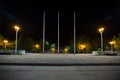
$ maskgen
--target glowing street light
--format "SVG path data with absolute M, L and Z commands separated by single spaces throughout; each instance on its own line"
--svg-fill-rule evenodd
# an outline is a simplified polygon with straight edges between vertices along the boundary
M 103 35 L 102 34 L 104 30 L 103 26 L 102 29 L 101 27 L 98 31 L 100 32 L 101 36 L 101 52 L 103 55 Z
M 36 49 L 39 49 L 40 47 L 41 46 L 37 44 L 35 45 Z
M 79 50 L 83 50 L 83 54 L 86 47 L 86 45 L 84 44 L 78 44 L 78 48 Z
M 113 50 L 114 42 L 112 41 L 109 42 L 111 46 L 111 53 L 113 53 Z
M 17 40 L 18 32 L 20 29 L 20 27 L 16 26 L 14 26 L 14 28 L 16 31 L 16 39 L 15 50 L 15 55 L 17 52 Z
M 68 48 L 65 48 L 64 51 L 66 54 L 68 52 Z
M 4 47 L 6 50 L 6 46 L 8 42 L 8 40 L 4 40 L 3 43 L 4 41 L 5 47 Z
M 83 50 L 86 46 L 84 45 L 80 45 Z
M 52 53 L 54 53 L 55 52 L 55 48 L 51 48 Z
M 86 49 L 86 45 L 82 44 L 81 46 L 80 44 L 81 49 L 83 49 L 83 54 L 84 52 L 85 47 Z

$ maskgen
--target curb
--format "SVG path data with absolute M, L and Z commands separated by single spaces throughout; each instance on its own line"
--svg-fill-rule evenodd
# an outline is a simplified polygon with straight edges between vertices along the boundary
M 0 63 L 0 67 L 1 65 L 12 66 L 120 66 L 120 63 Z

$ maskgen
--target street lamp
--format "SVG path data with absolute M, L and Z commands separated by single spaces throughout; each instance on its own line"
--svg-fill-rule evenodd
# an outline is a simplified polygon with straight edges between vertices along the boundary
M 39 49 L 40 45 L 39 47 L 39 44 L 37 44 L 35 45 L 36 49 Z
M 101 51 L 103 55 L 103 35 L 102 34 L 104 30 L 103 26 L 102 28 L 99 29 L 99 31 L 101 35 Z
M 66 54 L 68 52 L 68 48 L 65 48 L 64 51 Z
M 4 49 L 5 48 L 6 51 L 6 44 L 7 46 L 8 40 L 5 40 L 3 41 L 5 45 Z
M 55 48 L 51 48 L 52 53 L 54 53 L 55 52 Z
M 83 50 L 83 53 L 85 53 L 85 51 L 86 45 L 84 44 L 78 44 L 78 48 L 79 50 Z
M 82 50 L 83 48 L 83 54 L 84 52 L 84 51 L 86 47 L 87 46 L 83 44 L 81 45 L 80 46 Z
M 109 42 L 111 46 L 111 53 L 113 53 L 113 50 L 114 42 L 112 41 Z
M 16 31 L 16 38 L 15 49 L 15 55 L 17 52 L 17 40 L 18 32 L 20 29 L 20 27 L 16 26 L 14 26 L 14 28 Z
M 40 46 L 41 45 L 37 44 L 35 46 L 35 52 L 39 52 Z

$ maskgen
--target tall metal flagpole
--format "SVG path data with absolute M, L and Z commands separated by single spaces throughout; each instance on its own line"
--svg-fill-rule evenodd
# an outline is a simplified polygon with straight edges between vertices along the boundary
M 76 52 L 76 31 L 75 18 L 75 10 L 74 12 L 74 55 Z
M 43 13 L 43 54 L 45 51 L 45 10 Z
M 16 41 L 15 50 L 15 54 L 17 54 L 17 42 L 18 30 L 16 30 Z
M 59 10 L 58 12 L 58 54 L 59 52 Z

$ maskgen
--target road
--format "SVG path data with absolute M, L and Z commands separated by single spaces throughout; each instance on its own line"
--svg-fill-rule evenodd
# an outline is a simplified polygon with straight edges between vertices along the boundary
M 8 65 L 10 66 L 4 65 L 0 65 L 0 80 L 120 80 L 120 66 L 22 66 Z

